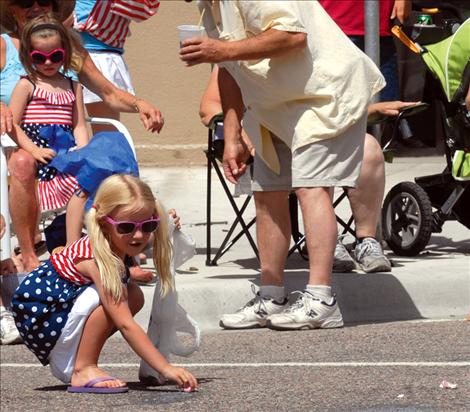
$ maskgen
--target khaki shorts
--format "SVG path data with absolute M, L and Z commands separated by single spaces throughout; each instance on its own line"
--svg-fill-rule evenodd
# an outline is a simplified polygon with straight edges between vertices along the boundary
M 286 191 L 303 187 L 355 187 L 359 176 L 363 154 L 367 120 L 367 116 L 365 116 L 344 132 L 336 137 L 313 143 L 303 146 L 292 153 L 289 147 L 279 138 L 272 134 L 273 142 L 278 155 L 281 167 L 281 172 L 279 176 L 269 168 L 259 156 L 255 156 L 252 191 Z

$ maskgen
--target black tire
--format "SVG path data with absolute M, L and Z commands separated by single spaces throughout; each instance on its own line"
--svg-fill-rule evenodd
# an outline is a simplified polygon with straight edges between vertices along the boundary
M 431 203 L 427 194 L 418 184 L 411 182 L 402 182 L 393 187 L 386 196 L 382 210 L 382 226 L 383 236 L 388 245 L 397 255 L 406 256 L 416 256 L 425 248 L 429 241 L 432 232 L 433 220 L 432 208 Z

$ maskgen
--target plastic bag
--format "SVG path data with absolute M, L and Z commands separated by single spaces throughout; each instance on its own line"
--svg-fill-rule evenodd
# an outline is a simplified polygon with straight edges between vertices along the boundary
M 178 303 L 178 295 L 174 287 L 165 297 L 161 297 L 159 281 L 155 284 L 155 289 L 147 334 L 152 343 L 167 360 L 170 360 L 171 354 L 179 356 L 189 356 L 199 348 L 201 343 L 201 333 L 196 321 L 189 316 L 186 312 Z M 172 235 L 174 251 L 172 266 L 172 272 L 175 277 L 175 270 L 193 256 L 195 255 L 195 245 L 194 241 L 180 230 L 176 230 L 173 224 L 170 224 L 170 232 Z M 142 360 L 140 365 L 139 374 L 139 378 L 142 380 L 154 379 L 162 385 L 166 380 L 146 362 Z M 181 338 L 192 343 L 186 345 L 184 344 Z

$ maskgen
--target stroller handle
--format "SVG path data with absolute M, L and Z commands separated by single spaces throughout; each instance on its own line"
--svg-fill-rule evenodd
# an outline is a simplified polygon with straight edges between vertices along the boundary
M 422 9 L 437 9 L 440 11 L 449 11 L 462 22 L 466 19 L 466 18 L 462 11 L 454 5 L 450 3 L 446 2 L 439 3 L 434 0 L 432 1 L 417 1 L 412 3 L 412 9 L 416 11 L 422 11 Z

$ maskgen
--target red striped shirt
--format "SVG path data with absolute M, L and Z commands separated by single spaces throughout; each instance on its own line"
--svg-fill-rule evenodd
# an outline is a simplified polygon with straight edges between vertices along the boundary
M 76 25 L 76 29 L 80 31 L 85 31 L 101 41 L 112 47 L 123 48 L 127 36 L 130 34 L 129 25 L 131 21 L 140 22 L 149 18 L 155 14 L 160 4 L 159 0 L 102 0 L 97 1 L 85 23 Z
M 35 87 L 31 100 L 26 107 L 23 114 L 22 121 L 23 124 L 39 123 L 42 124 L 52 124 L 73 125 L 73 108 L 75 97 L 73 90 L 69 90 L 62 92 L 53 92 L 47 91 L 38 87 Z
M 78 259 L 93 259 L 93 254 L 89 238 L 88 236 L 85 236 L 80 239 L 69 246 L 64 248 L 61 252 L 54 254 L 49 259 L 61 277 L 76 284 L 83 285 L 92 283 L 92 281 L 81 274 L 77 269 L 75 265 Z

